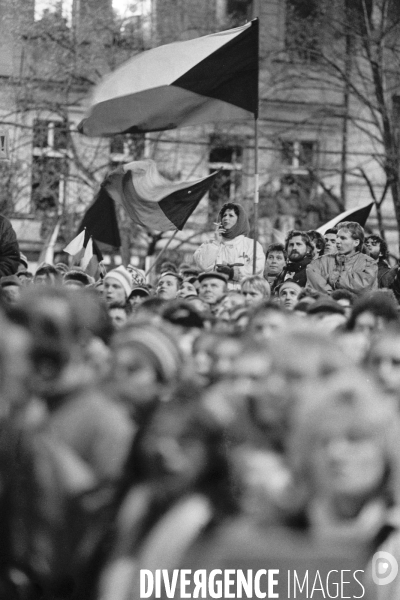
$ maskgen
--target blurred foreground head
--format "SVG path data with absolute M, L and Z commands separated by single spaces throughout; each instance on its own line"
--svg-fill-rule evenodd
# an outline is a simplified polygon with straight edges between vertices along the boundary
M 33 372 L 31 380 L 33 392 L 41 397 L 49 399 L 81 385 L 87 378 L 83 357 L 85 345 L 90 335 L 85 319 L 87 315 L 80 294 L 65 288 L 49 286 L 38 286 L 25 289 L 20 301 L 10 314 L 13 321 L 27 330 L 32 340 L 32 349 L 31 353 Z
M 398 417 L 395 404 L 385 397 L 362 370 L 352 369 L 333 374 L 322 383 L 304 386 L 294 414 L 290 448 L 292 468 L 298 487 L 306 502 L 312 519 L 322 528 L 339 522 L 356 518 L 364 508 L 372 503 L 381 505 L 383 510 L 398 500 L 399 484 L 399 459 L 396 439 L 398 435 Z
M 115 335 L 112 346 L 113 352 L 113 374 L 114 388 L 118 397 L 126 406 L 134 419 L 141 420 L 145 415 L 170 387 L 176 384 L 181 376 L 184 362 L 173 327 L 166 325 L 156 327 L 150 323 L 138 323 L 129 325 Z

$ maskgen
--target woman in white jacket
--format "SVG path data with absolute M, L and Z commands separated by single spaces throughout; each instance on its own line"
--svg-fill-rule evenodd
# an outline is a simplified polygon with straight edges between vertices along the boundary
M 238 284 L 245 278 L 253 274 L 253 256 L 254 240 L 247 237 L 250 228 L 247 216 L 242 206 L 236 203 L 225 203 L 218 214 L 218 223 L 215 233 L 215 240 L 203 243 L 194 253 L 194 261 L 202 271 L 208 272 L 215 270 L 227 274 L 231 282 Z M 265 255 L 261 244 L 257 241 L 256 248 L 256 267 L 255 274 L 263 276 L 265 261 Z

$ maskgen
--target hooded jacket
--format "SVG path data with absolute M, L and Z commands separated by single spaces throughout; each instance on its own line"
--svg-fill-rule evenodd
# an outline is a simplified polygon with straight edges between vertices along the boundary
M 222 241 L 218 242 L 214 240 L 203 243 L 195 252 L 193 257 L 196 264 L 201 270 L 207 272 L 215 270 L 217 264 L 232 265 L 239 262 L 242 266 L 234 266 L 233 282 L 239 283 L 245 278 L 253 274 L 253 258 L 254 240 L 247 237 L 249 230 L 249 225 L 247 216 L 243 208 L 240 204 L 235 204 L 239 212 L 237 223 L 232 228 L 222 235 Z M 265 255 L 261 244 L 257 241 L 256 248 L 256 269 L 255 274 L 263 276 L 265 264 Z M 217 220 L 221 223 L 226 204 L 221 209 Z
M 315 259 L 307 266 L 307 287 L 326 294 L 331 294 L 334 289 L 345 289 L 358 295 L 370 291 L 376 290 L 378 286 L 377 281 L 378 266 L 375 260 L 368 256 L 359 252 L 350 256 L 337 254 L 335 255 L 325 255 Z

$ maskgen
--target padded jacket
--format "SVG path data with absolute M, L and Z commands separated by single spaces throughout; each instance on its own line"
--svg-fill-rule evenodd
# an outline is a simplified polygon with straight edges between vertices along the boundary
M 307 287 L 325 294 L 331 294 L 334 289 L 345 289 L 359 295 L 365 292 L 378 289 L 377 278 L 378 266 L 375 260 L 368 256 L 362 253 L 357 253 L 351 256 L 342 255 L 338 254 L 334 255 L 325 255 L 315 259 L 307 266 Z

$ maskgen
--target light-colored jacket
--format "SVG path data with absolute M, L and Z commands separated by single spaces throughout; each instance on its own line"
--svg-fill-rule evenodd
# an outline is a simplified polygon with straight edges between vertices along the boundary
M 204 242 L 194 253 L 194 260 L 196 264 L 202 271 L 207 272 L 214 270 L 217 264 L 227 264 L 242 263 L 244 266 L 235 267 L 233 281 L 238 282 L 253 274 L 253 250 L 254 240 L 243 235 L 239 235 L 232 240 L 223 241 L 219 243 L 215 241 Z M 263 276 L 265 264 L 265 255 L 261 244 L 257 241 L 256 250 L 257 255 L 256 262 L 256 270 L 255 274 Z
M 378 289 L 377 278 L 377 273 L 378 269 L 377 264 L 373 259 L 362 253 L 357 253 L 349 257 L 341 254 L 332 255 L 325 255 L 315 259 L 307 266 L 307 287 L 326 294 L 331 294 L 334 289 L 344 289 L 359 295 L 365 292 Z

